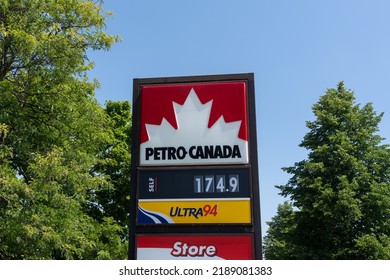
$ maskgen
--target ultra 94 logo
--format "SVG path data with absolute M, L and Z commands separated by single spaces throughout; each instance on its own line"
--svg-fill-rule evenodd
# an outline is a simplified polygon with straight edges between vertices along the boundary
M 227 192 L 239 192 L 239 175 L 236 174 L 232 175 L 198 175 L 194 176 L 194 193 L 211 193 L 216 192 L 220 193 Z
M 218 205 L 210 205 L 208 204 L 198 208 L 190 207 L 183 207 L 185 208 L 177 207 L 171 207 L 170 210 L 170 216 L 173 217 L 194 217 L 197 219 L 200 217 L 204 217 L 210 215 L 217 216 L 218 212 Z

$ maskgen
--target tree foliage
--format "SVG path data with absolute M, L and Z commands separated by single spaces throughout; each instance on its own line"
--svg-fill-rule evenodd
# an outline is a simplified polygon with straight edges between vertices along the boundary
M 345 89 L 343 83 L 339 83 L 337 89 L 329 89 L 312 108 L 316 119 L 306 123 L 309 131 L 304 137 L 300 146 L 309 150 L 307 159 L 296 163 L 291 167 L 283 168 L 292 176 L 286 185 L 278 186 L 282 195 L 291 199 L 293 206 L 287 209 L 287 205 L 281 206 L 277 215 L 269 224 L 270 228 L 265 239 L 266 258 L 272 259 L 390 259 L 390 150 L 388 145 L 382 144 L 383 138 L 377 135 L 379 124 L 383 115 L 375 112 L 371 102 L 362 107 L 355 103 L 354 92 Z M 288 219 L 289 223 L 281 225 L 279 221 Z
M 102 1 L 72 0 L 1 0 L 0 5 L 0 259 L 90 259 L 125 258 L 126 252 L 123 228 L 116 217 L 110 212 L 102 212 L 99 216 L 91 214 L 88 209 L 97 202 L 94 194 L 114 188 L 109 172 L 97 172 L 95 167 L 99 162 L 98 155 L 115 142 L 115 122 L 95 100 L 94 93 L 97 83 L 88 81 L 86 73 L 94 65 L 88 60 L 87 50 L 108 50 L 117 39 L 103 31 L 107 14 L 102 9 Z
M 102 220 L 106 216 L 112 217 L 124 230 L 120 235 L 123 240 L 128 240 L 128 234 L 129 215 L 130 203 L 130 189 L 131 157 L 130 151 L 131 149 L 131 107 L 128 101 L 121 102 L 107 101 L 105 110 L 111 121 L 112 125 L 113 139 L 98 156 L 98 161 L 95 165 L 93 171 L 101 174 L 105 174 L 109 176 L 111 187 L 103 189 L 93 193 L 91 200 L 95 202 L 88 205 L 88 212 L 99 220 Z

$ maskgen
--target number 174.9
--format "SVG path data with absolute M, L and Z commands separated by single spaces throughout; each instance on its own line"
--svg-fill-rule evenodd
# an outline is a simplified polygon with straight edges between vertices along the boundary
M 233 175 L 198 175 L 194 176 L 194 193 L 211 193 L 215 192 L 220 193 L 227 192 L 225 193 L 232 192 L 239 192 L 239 176 L 235 174 Z

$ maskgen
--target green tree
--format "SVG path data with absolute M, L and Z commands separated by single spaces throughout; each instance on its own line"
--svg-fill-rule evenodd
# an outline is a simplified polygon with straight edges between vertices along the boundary
M 105 214 L 98 219 L 87 211 L 88 205 L 95 203 L 90 194 L 112 188 L 108 174 L 92 172 L 98 161 L 97 155 L 114 140 L 113 123 L 93 95 L 98 82 L 89 82 L 86 75 L 94 64 L 88 60 L 87 50 L 108 50 L 117 39 L 103 31 L 107 13 L 102 10 L 102 1 L 72 0 L 1 0 L 0 5 L 0 259 L 90 259 L 125 258 L 127 250 L 120 233 L 124 230 L 114 217 Z
M 280 211 L 271 223 L 265 242 L 266 257 L 284 259 L 294 258 L 303 259 L 390 259 L 390 150 L 388 145 L 382 144 L 384 139 L 377 134 L 379 124 L 384 113 L 377 115 L 370 102 L 363 107 L 355 103 L 354 92 L 345 89 L 343 83 L 339 83 L 337 89 L 329 89 L 312 108 L 317 119 L 306 122 L 309 129 L 300 146 L 309 150 L 307 159 L 296 163 L 291 167 L 283 168 L 292 176 L 286 185 L 278 186 L 282 195 L 291 199 L 293 207 L 288 214 L 289 222 L 288 228 L 281 227 L 276 221 L 287 218 Z M 280 248 L 277 253 L 271 248 Z M 277 245 L 284 244 L 282 248 Z M 284 230 L 287 234 L 282 234 Z
M 292 204 L 288 202 L 283 202 L 285 203 L 279 205 L 278 207 L 276 216 L 272 218 L 272 220 L 267 223 L 269 227 L 267 234 L 264 238 L 264 247 L 263 252 L 267 259 L 295 259 L 296 257 L 294 254 L 295 250 L 295 246 L 290 242 L 288 242 L 294 229 L 295 225 L 294 216 L 294 212 Z
M 128 241 L 128 235 L 129 214 L 130 204 L 130 195 L 131 156 L 130 152 L 131 148 L 131 106 L 129 101 L 120 102 L 108 101 L 106 104 L 105 110 L 112 123 L 113 139 L 98 156 L 98 160 L 92 171 L 109 176 L 111 187 L 100 190 L 96 192 L 95 190 L 90 194 L 92 203 L 88 205 L 88 212 L 97 219 L 101 220 L 108 216 L 113 218 L 124 230 L 121 234 L 121 239 Z

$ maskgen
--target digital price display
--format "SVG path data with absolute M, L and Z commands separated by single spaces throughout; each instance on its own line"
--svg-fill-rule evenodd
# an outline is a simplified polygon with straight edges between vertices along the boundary
M 237 198 L 250 197 L 249 176 L 249 168 L 221 169 L 212 169 L 202 169 L 148 170 L 150 169 L 140 170 L 138 174 L 139 182 L 138 187 L 139 199 L 170 199 L 181 198 L 185 199 L 192 198 Z
M 194 176 L 194 193 L 202 193 L 204 192 L 209 193 L 220 192 L 218 193 L 229 192 L 239 192 L 239 175 L 231 175 L 227 176 L 223 175 L 208 175 L 204 176 L 201 175 Z

